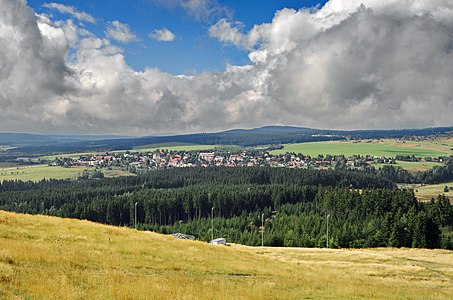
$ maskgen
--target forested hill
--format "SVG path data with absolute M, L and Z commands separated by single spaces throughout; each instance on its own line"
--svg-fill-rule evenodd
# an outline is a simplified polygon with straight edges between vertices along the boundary
M 268 126 L 264 127 L 246 130 L 241 129 L 212 133 L 202 133 L 182 135 L 166 136 L 152 136 L 132 138 L 97 139 L 51 143 L 32 143 L 9 150 L 10 152 L 35 153 L 76 152 L 118 150 L 131 149 L 134 147 L 154 144 L 177 143 L 210 144 L 249 146 L 319 141 L 334 140 L 340 140 L 348 138 L 397 138 L 411 136 L 427 136 L 435 134 L 441 134 L 453 131 L 453 127 L 447 127 L 416 129 L 388 130 L 363 130 L 353 131 L 323 130 L 307 128 L 284 126 Z
M 276 246 L 294 246 L 321 247 L 326 245 L 326 215 L 330 220 L 329 243 L 331 247 L 375 247 L 382 246 L 444 248 L 453 248 L 453 209 L 447 197 L 440 197 L 431 203 L 418 203 L 412 191 L 396 189 L 393 183 L 380 176 L 348 171 L 248 167 L 242 168 L 209 167 L 203 168 L 172 169 L 149 172 L 134 177 L 112 178 L 79 182 L 63 181 L 42 181 L 37 183 L 13 181 L 5 181 L 0 186 L 0 209 L 28 213 L 35 213 L 83 219 L 120 226 L 134 226 L 134 207 L 137 202 L 138 223 L 140 228 L 166 233 L 180 232 L 195 235 L 197 239 L 208 240 L 212 237 L 225 236 L 229 241 L 257 246 L 261 242 L 260 228 L 262 213 L 265 220 L 265 244 Z M 211 228 L 214 214 L 214 233 Z

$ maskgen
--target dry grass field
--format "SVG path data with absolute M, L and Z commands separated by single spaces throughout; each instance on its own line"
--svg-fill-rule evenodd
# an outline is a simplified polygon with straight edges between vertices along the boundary
M 250 247 L 235 245 L 227 247 L 210 245 L 202 242 L 179 240 L 169 236 L 91 223 L 92 222 L 43 216 L 24 215 L 0 211 L 0 299 L 7 299 L 453 299 L 453 251 L 438 250 L 386 249 L 344 250 L 291 248 Z

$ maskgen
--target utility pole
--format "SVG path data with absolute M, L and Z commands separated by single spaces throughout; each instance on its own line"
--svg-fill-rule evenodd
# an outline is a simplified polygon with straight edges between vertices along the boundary
M 214 206 L 211 209 L 211 226 L 212 224 L 211 228 L 212 226 L 211 231 L 211 242 L 214 238 L 214 224 L 213 220 Z
M 329 221 L 330 213 L 328 213 L 327 216 L 327 229 L 326 227 L 327 233 L 327 238 L 326 242 L 327 244 L 327 248 L 329 248 Z
M 135 211 L 134 224 L 136 230 L 137 228 L 137 208 L 138 202 L 135 202 Z
M 261 218 L 262 223 L 261 230 L 261 245 L 263 248 L 264 244 L 264 213 L 262 213 Z

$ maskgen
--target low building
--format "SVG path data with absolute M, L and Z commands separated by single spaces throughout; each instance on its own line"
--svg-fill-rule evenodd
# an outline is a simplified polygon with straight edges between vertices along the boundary
M 226 245 L 226 238 L 216 238 L 218 239 L 211 240 L 210 243 L 216 245 Z

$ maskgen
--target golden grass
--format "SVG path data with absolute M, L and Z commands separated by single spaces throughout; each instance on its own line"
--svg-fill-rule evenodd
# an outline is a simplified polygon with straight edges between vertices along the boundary
M 141 232 L 131 229 L 100 225 L 85 221 L 42 216 L 30 216 L 0 211 L 0 299 L 215 299 L 449 299 L 453 298 L 453 252 L 440 250 L 383 249 L 350 250 L 250 247 L 235 245 L 230 247 L 214 246 L 202 242 L 178 240 L 172 237 L 149 232 Z

